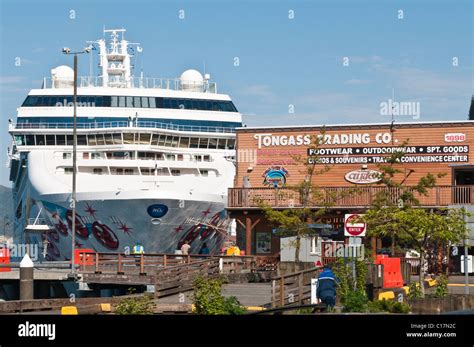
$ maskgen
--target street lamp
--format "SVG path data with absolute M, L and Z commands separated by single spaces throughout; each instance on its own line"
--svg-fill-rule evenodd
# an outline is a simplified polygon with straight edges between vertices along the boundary
M 67 55 L 74 55 L 74 70 L 73 93 L 73 167 L 71 207 L 72 209 L 72 240 L 71 263 L 71 276 L 76 278 L 75 257 L 75 245 L 76 223 L 76 178 L 77 170 L 76 166 L 77 158 L 77 112 L 76 113 L 77 107 L 77 55 L 80 54 L 89 53 L 92 49 L 89 47 L 85 48 L 81 51 L 73 52 L 68 47 L 64 47 L 62 50 L 63 53 Z

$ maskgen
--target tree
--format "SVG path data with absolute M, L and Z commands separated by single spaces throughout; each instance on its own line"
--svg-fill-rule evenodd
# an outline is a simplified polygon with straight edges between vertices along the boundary
M 293 160 L 297 163 L 303 164 L 304 169 L 300 171 L 305 177 L 303 181 L 293 185 L 286 185 L 280 189 L 280 187 L 275 187 L 275 193 L 279 199 L 285 199 L 289 201 L 289 208 L 276 210 L 270 205 L 261 200 L 258 203 L 268 221 L 277 225 L 279 229 L 277 234 L 281 237 L 296 237 L 293 245 L 295 249 L 295 261 L 300 262 L 299 255 L 301 244 L 301 239 L 314 234 L 314 230 L 308 223 L 319 221 L 327 212 L 328 208 L 334 204 L 336 200 L 353 193 L 353 189 L 345 192 L 322 190 L 319 186 L 315 184 L 316 177 L 324 174 L 330 171 L 331 167 L 322 163 L 319 153 L 319 149 L 323 144 L 325 129 L 323 128 L 319 135 L 312 136 L 312 146 L 306 158 L 300 155 L 292 156 Z
M 397 180 L 399 174 L 404 173 L 401 169 L 401 159 L 405 154 L 404 148 L 408 142 L 404 142 L 394 154 L 387 158 L 386 162 L 377 166 L 381 173 L 379 184 L 384 188 L 376 194 L 373 204 L 362 219 L 367 223 L 368 235 L 375 237 L 389 237 L 392 241 L 392 256 L 396 243 L 401 243 L 417 251 L 420 256 L 420 284 L 422 297 L 424 294 L 424 288 L 423 283 L 425 272 L 426 255 L 430 247 L 435 243 L 459 242 L 468 231 L 464 220 L 466 213 L 463 209 L 440 209 L 436 211 L 421 208 L 417 196 L 427 196 L 429 192 L 436 184 L 436 179 L 442 177 L 442 174 L 429 174 L 422 176 L 414 186 L 406 186 L 405 182 L 408 177 L 405 173 L 403 181 Z M 409 170 L 410 174 L 415 170 Z

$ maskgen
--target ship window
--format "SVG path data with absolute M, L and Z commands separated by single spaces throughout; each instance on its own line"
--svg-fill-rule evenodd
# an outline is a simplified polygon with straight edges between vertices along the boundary
M 160 146 L 164 146 L 165 144 L 166 135 L 162 135 L 164 134 L 160 135 L 159 141 L 158 144 Z
M 53 135 L 46 135 L 46 145 L 50 146 L 54 146 L 55 144 L 55 136 Z
M 24 136 L 22 135 L 15 135 L 15 143 L 20 146 L 21 145 L 25 144 L 24 140 Z
M 202 161 L 202 156 L 200 155 L 194 155 L 194 160 L 198 162 Z
M 179 138 L 179 137 L 174 136 L 172 139 L 171 143 L 171 147 L 176 147 L 178 146 Z
M 114 134 L 113 135 L 113 140 L 114 144 L 122 144 L 122 138 L 120 133 L 116 133 Z
M 97 134 L 96 137 L 97 141 L 97 145 L 105 145 L 105 143 L 104 139 L 103 134 Z
M 200 172 L 201 176 L 206 177 L 208 177 L 208 170 L 202 170 L 201 168 Z
M 169 173 L 168 169 L 164 168 L 159 168 L 155 169 L 155 170 L 158 176 L 168 176 L 169 174 Z
M 179 176 L 181 175 L 181 171 L 176 169 L 172 169 L 171 171 L 171 175 L 174 176 Z
M 183 161 L 183 154 L 178 154 L 177 157 L 178 162 L 179 161 Z
M 58 97 L 56 96 L 51 96 L 49 102 L 49 106 L 53 106 L 57 107 L 58 105 L 57 105 L 58 101 Z M 63 106 L 61 105 L 59 105 L 59 106 Z
M 155 98 L 156 104 L 156 108 L 164 108 L 163 99 L 164 98 L 157 98 L 159 97 Z M 150 107 L 152 107 L 151 105 Z
M 101 153 L 99 152 L 91 152 L 90 155 L 91 159 L 102 159 Z
M 129 96 L 127 96 L 126 99 L 126 106 L 129 107 L 133 107 L 133 97 Z
M 197 101 L 199 111 L 200 110 L 205 110 L 205 101 L 203 100 L 199 100 L 200 101 Z
M 148 175 L 146 176 L 152 175 L 151 170 L 150 168 L 140 168 L 140 170 L 142 175 Z
M 119 107 L 125 107 L 125 96 L 119 96 Z
M 203 149 L 208 147 L 208 138 L 202 138 L 200 139 L 199 148 L 203 148 Z
M 77 135 L 77 145 L 87 145 L 86 135 Z
M 204 155 L 203 157 L 203 161 L 210 162 L 211 160 L 209 155 Z
M 141 104 L 143 108 L 147 108 L 149 107 L 148 102 L 148 97 L 141 97 Z
M 148 144 L 150 143 L 150 139 L 151 135 L 150 134 L 140 133 L 140 138 L 139 143 L 142 144 Z
M 98 107 L 102 107 L 104 102 L 104 97 L 100 96 L 96 96 L 95 103 L 93 106 Z
M 160 134 L 153 134 L 152 136 L 151 145 L 158 145 L 159 135 Z
M 175 99 L 171 99 L 170 103 L 171 107 L 169 108 L 176 109 L 181 108 L 180 104 L 181 105 L 183 105 L 183 101 L 181 100 Z
M 208 110 L 212 110 L 212 108 L 213 102 L 209 100 L 206 100 L 205 105 L 206 103 L 205 109 Z
M 28 96 L 22 106 L 27 106 L 25 107 L 32 106 L 36 106 L 36 105 L 38 101 L 38 97 L 34 96 Z
M 187 98 L 184 102 L 185 103 L 185 107 L 186 109 L 190 109 L 194 108 L 192 106 L 192 101 L 188 99 Z
M 164 154 L 162 153 L 156 153 L 156 160 L 164 160 Z
M 172 136 L 166 136 L 165 146 L 169 147 L 171 144 Z
M 227 149 L 232 149 L 230 150 L 234 149 L 235 143 L 235 139 L 228 139 L 227 144 Z
M 190 143 L 190 148 L 198 148 L 199 142 L 199 138 L 191 138 Z
M 73 168 L 71 167 L 65 167 L 64 169 L 64 173 L 67 174 L 73 174 Z
M 218 139 L 218 149 L 225 149 L 226 147 L 226 139 Z
M 209 141 L 209 149 L 216 149 L 217 145 L 217 142 L 218 140 L 214 138 L 210 138 Z
M 86 104 L 82 105 L 84 106 L 91 107 L 95 107 L 96 103 L 96 96 L 87 96 L 89 97 L 84 97 L 87 99 Z
M 45 139 L 44 135 L 35 135 L 36 137 L 36 145 L 45 145 Z
M 174 154 L 166 154 L 166 159 L 169 160 L 174 161 L 176 159 Z
M 103 102 L 102 106 L 105 107 L 110 107 L 111 105 L 111 98 L 113 97 L 109 96 L 103 96 Z
M 88 135 L 88 144 L 93 146 L 96 145 L 97 145 L 97 143 L 95 135 Z
M 141 98 L 139 97 L 134 97 L 134 107 L 142 108 L 141 107 Z
M 48 106 L 52 105 L 50 103 L 51 97 L 47 96 L 43 96 L 42 101 L 42 106 Z
M 123 175 L 123 169 L 121 168 L 117 168 L 115 171 L 116 175 Z
M 125 169 L 124 172 L 125 175 L 133 175 L 134 173 L 134 169 Z
M 102 175 L 103 171 L 103 169 L 101 168 L 94 168 L 93 171 L 93 173 L 98 175 Z
M 123 143 L 126 144 L 133 144 L 134 142 L 134 134 L 132 133 L 123 133 Z
M 113 144 L 113 141 L 112 134 L 104 134 L 106 144 L 109 145 Z
M 72 146 L 73 144 L 73 136 L 71 135 L 66 135 L 66 142 L 68 146 Z
M 117 96 L 112 96 L 111 99 L 111 107 L 118 107 L 119 105 L 119 101 L 118 103 L 119 97 Z
M 156 99 L 153 97 L 149 97 L 151 98 L 148 98 L 149 107 L 152 108 L 156 108 Z
M 73 104 L 73 97 L 71 96 L 67 96 L 63 99 L 63 103 L 64 103 L 64 99 L 66 100 L 66 105 L 63 106 L 73 107 L 71 106 L 73 106 L 72 102 Z
M 72 157 L 72 153 L 70 152 L 64 152 L 63 155 L 63 159 L 71 159 Z
M 163 108 L 167 108 L 165 109 L 171 108 L 171 100 L 169 99 L 165 99 L 167 98 L 163 99 Z
M 138 152 L 138 159 L 145 160 L 154 160 L 155 158 L 155 153 L 153 152 Z
M 88 152 L 84 152 L 83 155 L 83 159 L 89 159 L 89 153 Z
M 180 148 L 188 148 L 189 146 L 189 137 L 181 137 L 179 145 Z
M 25 140 L 26 138 L 26 145 L 33 146 L 35 145 L 35 136 L 33 135 L 26 135 Z
M 65 139 L 65 135 L 56 135 L 56 145 L 64 145 L 66 144 Z

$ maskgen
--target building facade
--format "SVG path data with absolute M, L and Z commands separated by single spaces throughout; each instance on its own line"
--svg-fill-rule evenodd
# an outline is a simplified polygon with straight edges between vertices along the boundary
M 313 181 L 323 192 L 342 194 L 330 207 L 330 212 L 323 222 L 331 227 L 320 228 L 319 235 L 331 240 L 343 240 L 344 215 L 350 213 L 362 213 L 369 207 L 376 192 L 383 188 L 378 183 L 378 164 L 382 164 L 394 151 L 403 151 L 404 155 L 398 168 L 402 171 L 394 178 L 407 186 L 415 185 L 421 177 L 429 173 L 445 175 L 437 179 L 436 187 L 430 190 L 427 196 L 418 197 L 423 207 L 434 208 L 461 206 L 472 208 L 474 201 L 474 121 L 458 121 L 454 122 L 399 123 L 280 127 L 241 128 L 237 129 L 237 169 L 233 188 L 229 189 L 228 211 L 237 221 L 237 240 L 239 247 L 250 254 L 265 255 L 277 255 L 280 251 L 280 241 L 275 232 L 275 227 L 266 221 L 259 204 L 263 201 L 277 209 L 291 208 L 301 206 L 301 197 L 293 190 L 281 195 L 287 185 L 295 185 L 307 179 L 306 165 L 316 154 L 319 159 L 318 167 L 327 167 L 328 171 L 313 177 Z M 358 194 L 348 194 L 356 187 Z M 397 191 L 392 191 L 393 198 L 397 199 Z

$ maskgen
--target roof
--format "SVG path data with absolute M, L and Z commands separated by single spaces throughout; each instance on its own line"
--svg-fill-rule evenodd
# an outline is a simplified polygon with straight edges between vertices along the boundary
M 343 124 L 299 125 L 273 126 L 251 127 L 240 127 L 236 129 L 238 133 L 246 132 L 265 131 L 283 131 L 306 130 L 308 131 L 313 130 L 319 130 L 324 127 L 327 130 L 356 129 L 385 128 L 391 128 L 391 122 L 386 122 L 384 123 L 365 123 Z M 447 127 L 474 126 L 474 119 L 470 120 L 452 121 L 441 121 L 419 122 L 394 122 L 393 126 L 396 128 L 415 128 L 438 127 L 441 125 Z M 471 110 L 474 108 L 471 104 Z

